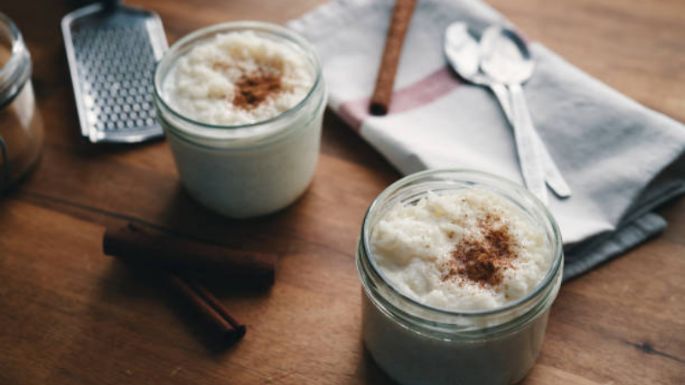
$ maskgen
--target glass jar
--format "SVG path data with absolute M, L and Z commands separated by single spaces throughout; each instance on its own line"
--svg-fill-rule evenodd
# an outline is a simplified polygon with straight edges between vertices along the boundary
M 30 79 L 31 73 L 31 59 L 20 32 L 11 19 L 0 12 L 0 190 L 5 189 L 22 176 L 35 164 L 39 157 L 42 145 L 43 135 L 42 121 L 36 108 L 32 84 Z
M 277 25 L 258 22 L 230 22 L 201 29 L 181 39 L 170 48 L 159 63 L 155 75 L 155 98 L 158 117 L 168 138 L 183 185 L 194 198 L 207 207 L 227 216 L 239 218 L 259 216 L 279 210 L 295 201 L 306 189 L 313 177 L 318 157 L 323 112 L 326 104 L 326 93 L 318 59 L 314 50 L 304 39 L 292 31 Z M 302 55 L 311 66 L 314 82 L 304 99 L 288 110 L 270 119 L 250 124 L 229 126 L 215 125 L 199 122 L 174 110 L 166 100 L 163 90 L 164 80 L 178 59 L 198 44 L 204 42 L 218 34 L 235 31 L 252 31 L 259 36 L 289 46 Z
M 380 367 L 401 384 L 425 384 L 436 385 L 459 384 L 512 384 L 521 380 L 533 365 L 541 347 L 551 305 L 556 297 L 561 283 L 563 266 L 562 240 L 555 221 L 547 209 L 525 189 L 499 177 L 474 171 L 456 170 L 430 170 L 408 176 L 391 185 L 376 198 L 368 210 L 362 226 L 356 261 L 363 289 L 362 302 L 362 319 L 363 339 L 366 347 Z M 548 272 L 532 292 L 519 300 L 493 310 L 456 312 L 431 307 L 416 301 L 398 291 L 383 278 L 370 255 L 369 241 L 372 229 L 385 212 L 396 204 L 411 204 L 430 191 L 438 194 L 470 187 L 484 188 L 506 199 L 520 209 L 535 224 L 543 229 L 549 246 L 551 263 Z

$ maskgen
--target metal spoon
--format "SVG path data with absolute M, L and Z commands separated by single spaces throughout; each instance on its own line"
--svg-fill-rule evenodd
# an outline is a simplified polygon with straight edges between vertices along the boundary
M 514 126 L 514 121 L 509 97 L 509 93 L 504 85 L 495 81 L 491 77 L 480 70 L 481 54 L 481 49 L 477 39 L 478 33 L 461 22 L 454 22 L 446 29 L 444 49 L 449 63 L 460 76 L 471 83 L 489 87 L 496 96 L 509 122 Z M 570 189 L 538 134 L 533 130 L 532 137 L 540 150 L 541 161 L 544 171 L 544 175 L 547 185 L 561 198 L 565 198 L 571 195 Z
M 510 97 L 514 131 L 519 160 L 524 180 L 528 189 L 541 200 L 546 203 L 547 197 L 539 147 L 533 140 L 534 128 L 521 86 L 532 75 L 534 68 L 534 63 L 524 42 L 515 34 L 511 31 L 496 27 L 487 29 L 481 38 L 481 59 L 480 66 L 483 72 L 488 75 L 496 82 L 506 86 Z

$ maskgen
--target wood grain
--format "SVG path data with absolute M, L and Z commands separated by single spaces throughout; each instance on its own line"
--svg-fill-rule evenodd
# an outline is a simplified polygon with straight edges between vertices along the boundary
M 40 166 L 26 182 L 0 202 L 0 384 L 127 384 L 131 383 L 206 384 L 385 384 L 390 382 L 365 353 L 360 340 L 360 288 L 352 260 L 361 218 L 371 200 L 399 175 L 368 146 L 331 114 L 326 115 L 321 157 L 314 183 L 302 199 L 286 210 L 259 220 L 234 221 L 219 217 L 194 203 L 181 189 L 166 142 L 124 147 L 93 146 L 81 140 L 59 29 L 59 19 L 82 1 L 45 1 L 2 3 L 0 9 L 12 17 L 22 29 L 34 59 L 34 80 L 39 108 L 46 122 L 46 146 Z M 685 384 L 685 203 L 682 199 L 662 210 L 671 225 L 661 237 L 563 286 L 553 309 L 541 357 L 525 384 Z M 581 68 L 636 100 L 679 120 L 685 120 L 685 35 L 685 1 L 626 2 L 619 0 L 493 0 L 493 5 L 512 19 L 533 39 L 541 41 Z M 275 287 L 265 292 L 226 290 L 220 282 L 207 283 L 250 331 L 242 342 L 228 351 L 219 351 L 156 276 L 128 270 L 100 252 L 104 227 L 120 225 L 131 219 L 174 228 L 194 236 L 247 249 L 274 252 L 281 256 Z M 170 41 L 207 24 L 234 19 L 259 19 L 283 23 L 320 3 L 316 0 L 250 2 L 246 1 L 192 0 L 187 1 L 142 0 L 129 2 L 160 12 Z

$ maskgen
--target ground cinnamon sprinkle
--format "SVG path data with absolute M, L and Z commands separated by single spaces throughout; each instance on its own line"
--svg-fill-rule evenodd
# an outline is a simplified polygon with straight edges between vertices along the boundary
M 503 278 L 503 269 L 511 265 L 511 261 L 517 256 L 514 241 L 507 228 L 492 216 L 488 215 L 479 225 L 483 234 L 482 238 L 471 238 L 463 240 L 456 245 L 451 254 L 452 258 L 449 262 L 442 277 L 443 281 L 459 276 L 480 284 L 494 286 L 500 284 Z
M 280 75 L 267 72 L 260 71 L 253 73 L 244 75 L 235 83 L 236 89 L 232 103 L 237 107 L 245 109 L 252 109 L 256 107 L 270 96 L 281 90 L 281 79 Z

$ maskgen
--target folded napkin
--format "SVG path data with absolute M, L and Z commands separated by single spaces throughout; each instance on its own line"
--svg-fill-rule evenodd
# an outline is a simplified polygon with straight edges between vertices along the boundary
M 382 117 L 369 116 L 367 112 L 394 2 L 378 0 L 348 0 L 328 3 L 290 23 L 290 27 L 305 35 L 318 50 L 329 92 L 329 106 L 404 174 L 435 168 L 471 168 L 499 175 L 522 184 L 512 132 L 494 96 L 483 88 L 460 82 L 447 65 L 442 49 L 444 30 L 453 21 L 463 21 L 481 30 L 493 23 L 508 23 L 501 15 L 480 0 L 423 0 L 418 2 L 404 45 L 390 113 Z M 565 278 L 576 276 L 604 261 L 622 253 L 665 228 L 667 222 L 650 211 L 665 201 L 685 192 L 685 126 L 626 97 L 576 68 L 540 44 L 533 42 L 531 49 L 537 63 L 536 70 L 524 89 L 535 126 L 573 191 L 571 199 L 559 200 L 550 192 L 550 208 L 560 227 L 566 250 Z

